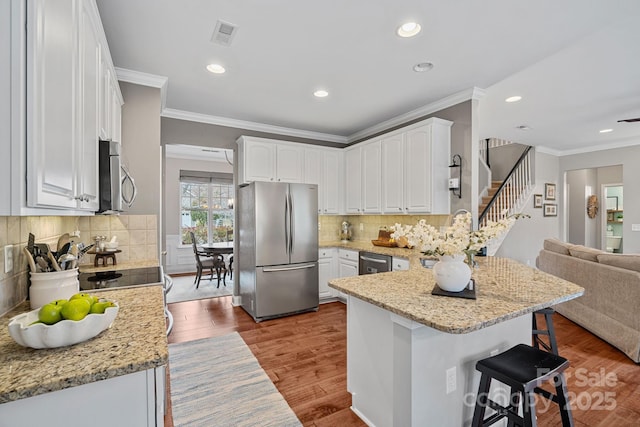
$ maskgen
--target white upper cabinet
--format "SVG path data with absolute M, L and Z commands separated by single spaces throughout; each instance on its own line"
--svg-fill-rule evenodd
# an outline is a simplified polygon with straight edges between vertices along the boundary
M 27 33 L 32 36 L 27 38 L 27 160 L 27 197 L 28 205 L 33 207 L 44 206 L 72 208 L 77 207 L 76 192 L 76 151 L 79 135 L 77 129 L 78 97 L 78 55 L 77 46 L 79 22 L 78 2 L 73 0 L 33 0 L 27 4 Z
M 395 214 L 404 212 L 404 133 L 400 133 L 382 138 L 382 171 L 383 175 L 382 186 L 382 209 L 383 213 Z
M 277 145 L 276 168 L 276 181 L 280 182 L 301 183 L 303 180 L 304 154 L 303 147 L 290 145 L 279 144 Z
M 382 209 L 381 202 L 381 141 L 377 140 L 372 142 L 364 143 L 362 147 L 362 205 L 364 213 L 370 214 L 375 213 L 381 213 Z
M 24 86 L 26 96 L 13 102 L 13 109 L 26 111 L 24 137 L 12 140 L 13 148 L 26 154 L 26 187 L 17 182 L 16 197 L 12 196 L 12 214 L 39 214 L 38 209 L 48 209 L 42 213 L 59 214 L 98 210 L 98 141 L 100 137 L 119 133 L 122 98 L 117 85 L 110 84 L 111 96 L 105 97 L 105 70 L 109 71 L 112 79 L 116 82 L 95 0 L 35 0 L 26 2 L 26 27 L 22 34 L 14 33 L 12 44 L 12 57 L 24 55 L 26 59 L 26 79 L 16 84 Z M 107 111 L 109 115 L 109 127 L 105 126 L 104 115 Z M 12 19 L 20 19 L 17 11 Z M 112 96 L 118 101 L 112 103 Z
M 334 149 L 323 152 L 323 214 L 338 214 L 342 213 L 343 207 L 343 192 L 344 184 L 343 171 L 344 167 L 343 152 Z
M 298 183 L 303 181 L 304 155 L 304 149 L 293 143 L 261 138 L 242 136 L 237 141 L 239 148 L 239 169 L 240 183 L 249 183 L 255 181 L 289 182 Z
M 345 149 L 345 178 L 344 182 L 345 192 L 345 207 L 346 213 L 362 213 L 362 171 L 361 148 L 360 144 Z
M 87 3 L 82 3 L 80 18 L 80 96 L 80 138 L 78 150 L 79 158 L 77 180 L 80 208 L 95 211 L 99 210 L 99 200 L 98 193 L 99 187 L 98 176 L 95 172 L 98 168 L 98 151 L 100 102 L 101 58 L 101 47 L 99 43 L 97 30 L 91 20 L 90 12 L 87 8 Z
M 341 213 L 342 205 L 342 193 L 343 181 L 342 177 L 343 165 L 343 158 L 342 154 L 338 149 L 328 148 L 306 148 L 304 155 L 304 183 L 314 184 L 318 184 L 318 214 L 337 214 Z
M 450 156 L 450 128 L 453 122 L 432 118 L 411 127 L 405 132 L 405 151 L 404 155 L 405 179 L 404 196 L 405 212 L 413 213 L 450 214 L 450 194 L 448 187 Z

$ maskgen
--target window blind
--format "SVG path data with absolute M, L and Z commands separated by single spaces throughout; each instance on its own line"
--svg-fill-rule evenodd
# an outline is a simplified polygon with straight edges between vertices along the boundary
M 191 183 L 201 183 L 205 184 L 207 183 L 220 184 L 233 185 L 233 174 L 229 173 L 200 171 L 180 170 L 180 182 Z

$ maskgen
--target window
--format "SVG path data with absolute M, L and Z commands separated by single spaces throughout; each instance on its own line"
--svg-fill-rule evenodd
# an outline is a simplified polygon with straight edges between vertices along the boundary
M 180 232 L 182 244 L 191 244 L 190 232 L 193 232 L 197 243 L 209 243 L 225 241 L 232 239 L 234 222 L 234 188 L 231 174 L 191 171 L 180 171 L 181 199 L 181 228 Z

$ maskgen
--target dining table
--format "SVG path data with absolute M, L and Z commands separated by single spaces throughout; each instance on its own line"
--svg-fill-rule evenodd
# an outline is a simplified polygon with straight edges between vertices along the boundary
M 234 248 L 233 241 L 228 241 L 224 242 L 204 243 L 199 245 L 208 255 L 227 254 L 232 254 Z

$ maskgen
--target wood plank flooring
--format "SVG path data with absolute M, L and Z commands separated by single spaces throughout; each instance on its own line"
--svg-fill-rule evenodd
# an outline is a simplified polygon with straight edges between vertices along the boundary
M 241 335 L 261 365 L 303 424 L 310 427 L 349 426 L 362 426 L 366 425 L 350 410 L 351 396 L 346 390 L 346 306 L 339 302 L 320 305 L 319 311 L 262 322 L 257 324 L 240 308 L 231 306 L 231 296 L 211 299 L 170 304 L 169 307 L 174 317 L 174 328 L 169 337 L 169 344 L 223 335 L 236 331 Z M 562 316 L 555 314 L 554 321 L 561 355 L 570 360 L 571 366 L 568 371 L 568 388 L 574 399 L 573 409 L 575 427 L 640 426 L 640 367 L 619 351 Z M 545 410 L 543 401 L 538 402 L 538 422 L 540 426 L 561 426 L 561 421 L 556 406 L 552 405 Z M 166 426 L 173 427 L 170 409 L 164 421 Z

